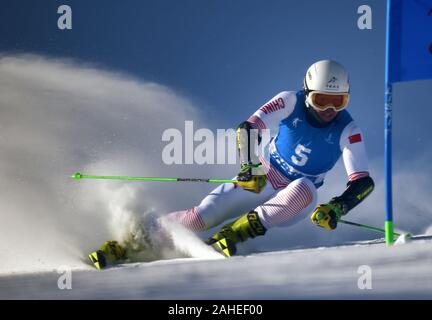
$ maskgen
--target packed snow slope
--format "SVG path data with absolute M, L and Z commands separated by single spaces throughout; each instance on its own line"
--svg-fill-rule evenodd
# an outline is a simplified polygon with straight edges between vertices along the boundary
M 195 258 L 178 259 L 125 265 L 103 271 L 90 270 L 73 270 L 72 275 L 72 289 L 59 290 L 57 284 L 60 275 L 56 272 L 24 274 L 0 277 L 0 299 L 415 299 L 432 299 L 432 237 L 423 237 L 410 243 L 389 248 L 382 244 L 356 244 L 343 246 L 265 253 L 214 260 Z M 359 289 L 358 282 L 363 283 L 364 266 L 370 267 L 370 289 Z
M 380 246 L 336 247 L 344 243 L 376 238 L 378 234 L 350 226 L 341 226 L 331 232 L 317 228 L 306 220 L 289 229 L 277 228 L 271 230 L 263 237 L 249 241 L 240 249 L 251 256 L 218 261 L 212 252 L 200 246 L 200 240 L 192 235 L 182 235 L 179 243 L 181 254 L 164 256 L 168 260 L 99 272 L 91 269 L 86 260 L 87 254 L 109 239 L 121 240 L 135 229 L 138 221 L 149 213 L 162 215 L 194 206 L 216 186 L 207 184 L 119 182 L 107 181 L 75 181 L 69 176 L 78 171 L 87 174 L 219 178 L 232 178 L 238 171 L 238 165 L 167 165 L 162 160 L 162 152 L 168 142 L 161 140 L 166 129 L 177 129 L 184 134 L 185 121 L 193 120 L 195 129 L 208 128 L 215 132 L 219 127 L 213 117 L 219 108 L 180 94 L 171 88 L 83 62 L 30 55 L 0 55 L 0 298 L 143 298 L 354 297 L 430 297 L 430 243 L 426 241 L 389 249 Z M 396 225 L 415 234 L 431 234 L 432 211 L 429 204 L 431 191 L 430 156 L 419 151 L 406 167 L 400 164 L 394 174 L 395 210 Z M 375 192 L 362 204 L 350 212 L 348 220 L 379 226 L 383 224 L 383 198 L 382 159 L 372 158 L 370 168 L 376 184 Z M 346 181 L 344 169 L 340 163 L 326 178 L 326 183 L 319 191 L 319 201 L 323 202 L 344 191 Z M 358 266 L 366 263 L 373 268 L 373 290 L 357 290 Z M 73 290 L 57 289 L 58 270 L 63 266 L 73 269 Z M 238 114 L 233 114 L 233 127 L 277 92 L 268 92 L 253 106 L 239 107 Z M 297 248 L 305 249 L 323 246 L 335 248 L 288 251 Z M 197 259 L 176 260 L 179 256 L 191 256 Z M 205 239 L 214 229 L 197 236 Z M 253 255 L 262 251 L 275 253 Z

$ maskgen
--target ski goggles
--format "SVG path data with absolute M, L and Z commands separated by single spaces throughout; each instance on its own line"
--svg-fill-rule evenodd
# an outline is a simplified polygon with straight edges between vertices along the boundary
M 324 111 L 330 108 L 337 112 L 341 111 L 341 110 L 345 109 L 349 101 L 349 93 L 337 94 L 325 93 L 317 91 L 313 91 L 308 94 L 306 102 L 310 105 L 315 109 L 319 111 Z

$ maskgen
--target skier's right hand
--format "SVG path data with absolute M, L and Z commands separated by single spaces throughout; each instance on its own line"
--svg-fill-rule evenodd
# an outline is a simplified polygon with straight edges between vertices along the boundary
M 266 185 L 266 176 L 262 169 L 260 168 L 261 164 L 244 164 L 241 168 L 240 172 L 237 176 L 237 180 L 236 185 L 237 185 L 245 190 L 257 193 L 259 193 L 263 190 Z

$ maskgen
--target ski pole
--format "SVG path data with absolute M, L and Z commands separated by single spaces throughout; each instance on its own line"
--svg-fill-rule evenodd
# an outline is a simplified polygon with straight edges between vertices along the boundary
M 124 180 L 147 181 L 171 182 L 196 182 L 219 183 L 234 183 L 238 182 L 237 180 L 223 179 L 214 179 L 192 178 L 177 178 L 155 177 L 146 177 L 124 176 L 110 176 L 90 175 L 86 175 L 78 172 L 70 176 L 70 177 L 77 180 L 86 179 L 91 179 L 114 180 Z
M 361 227 L 370 230 L 378 232 L 385 234 L 386 233 L 384 229 L 379 228 L 362 224 L 357 223 L 340 219 L 338 222 L 340 222 L 346 224 Z M 399 237 L 401 234 L 394 232 L 394 235 Z

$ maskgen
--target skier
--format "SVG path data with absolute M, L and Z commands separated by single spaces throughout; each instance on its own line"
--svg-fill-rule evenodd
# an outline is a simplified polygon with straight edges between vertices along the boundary
M 234 221 L 225 225 L 206 242 L 228 257 L 236 254 L 236 244 L 265 234 L 272 227 L 293 225 L 310 214 L 311 223 L 328 230 L 334 230 L 337 226 L 338 220 L 365 199 L 374 190 L 374 183 L 369 174 L 363 134 L 346 109 L 349 101 L 349 79 L 345 68 L 339 63 L 329 60 L 322 60 L 311 65 L 305 75 L 302 90 L 281 92 L 260 108 L 246 121 L 240 124 L 237 130 L 237 145 L 239 150 L 241 170 L 237 177 L 238 183 L 225 183 L 219 186 L 203 199 L 201 203 L 191 209 L 170 213 L 168 219 L 178 222 L 187 228 L 196 231 L 206 230 L 216 226 L 229 219 L 237 217 Z M 333 197 L 329 202 L 317 206 L 317 189 L 323 185 L 326 173 L 331 170 L 341 155 L 348 175 L 347 187 L 341 195 Z M 124 253 L 124 249 L 114 240 L 104 244 L 100 251 L 114 260 Z M 254 147 L 261 142 L 263 130 L 269 130 L 271 138 L 268 148 L 269 159 L 257 155 Z M 95 254 L 93 260 L 99 261 Z

